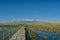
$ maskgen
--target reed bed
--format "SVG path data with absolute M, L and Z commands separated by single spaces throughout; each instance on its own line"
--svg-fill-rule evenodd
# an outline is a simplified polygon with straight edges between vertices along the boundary
M 45 32 L 52 33 L 60 34 L 60 24 L 54 24 L 48 23 L 50 24 L 38 24 L 40 25 L 34 24 L 29 24 L 25 25 L 28 27 L 26 28 L 32 28 L 33 30 L 37 30 Z

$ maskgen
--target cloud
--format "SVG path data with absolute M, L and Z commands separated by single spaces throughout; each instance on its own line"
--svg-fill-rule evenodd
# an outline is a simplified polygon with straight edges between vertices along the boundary
M 35 21 L 32 19 L 24 19 L 21 21 Z
M 14 18 L 10 19 L 0 20 L 0 23 L 9 23 L 13 22 L 24 21 L 32 21 L 32 19 L 19 19 Z
M 0 23 L 7 23 L 11 22 L 20 21 L 20 19 L 17 19 L 14 18 L 10 19 L 0 20 Z
M 0 23 L 9 23 L 14 22 L 25 21 L 40 21 L 37 19 L 21 19 L 11 18 L 13 19 L 1 20 Z
M 57 19 L 55 18 L 43 19 L 28 19 L 30 18 L 25 19 L 13 18 L 8 18 L 10 19 L 0 20 L 0 23 L 9 23 L 14 22 L 25 21 L 36 21 L 45 22 L 60 22 L 60 21 L 57 17 Z M 59 21 L 57 21 L 57 20 L 58 20 Z

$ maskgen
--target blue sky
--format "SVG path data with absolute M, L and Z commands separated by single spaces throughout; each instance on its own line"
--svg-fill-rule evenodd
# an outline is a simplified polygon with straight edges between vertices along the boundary
M 0 0 L 0 22 L 14 21 L 25 20 L 36 20 L 46 22 L 60 22 L 60 1 L 58 0 Z

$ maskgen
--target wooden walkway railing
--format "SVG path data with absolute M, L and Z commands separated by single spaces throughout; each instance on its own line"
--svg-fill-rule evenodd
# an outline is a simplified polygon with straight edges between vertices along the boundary
M 15 34 L 14 34 L 10 40 L 25 40 L 25 27 L 20 28 Z

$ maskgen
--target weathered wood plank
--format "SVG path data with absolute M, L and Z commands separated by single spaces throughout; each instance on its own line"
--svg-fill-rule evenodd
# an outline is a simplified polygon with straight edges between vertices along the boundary
M 20 28 L 15 34 L 14 34 L 10 40 L 25 40 L 25 27 Z

